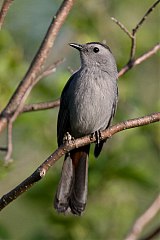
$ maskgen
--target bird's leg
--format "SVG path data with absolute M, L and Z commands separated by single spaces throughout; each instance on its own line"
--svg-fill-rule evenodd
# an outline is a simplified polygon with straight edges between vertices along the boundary
M 96 139 L 96 144 L 99 146 L 100 141 L 102 140 L 101 132 L 102 131 L 98 130 L 96 131 L 93 133 L 91 133 L 90 139 L 92 140 L 94 136 Z
M 68 143 L 69 144 L 73 141 L 75 140 L 74 137 L 73 138 L 69 132 L 66 132 L 63 138 L 63 144 Z
M 96 142 L 99 147 L 99 144 L 101 140 L 101 131 L 99 130 L 97 131 L 95 131 Z

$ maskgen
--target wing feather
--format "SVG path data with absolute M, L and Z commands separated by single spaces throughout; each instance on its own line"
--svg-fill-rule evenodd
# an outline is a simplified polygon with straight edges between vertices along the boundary
M 68 81 L 65 86 L 62 92 L 60 102 L 60 107 L 58 116 L 57 127 L 57 135 L 58 145 L 59 147 L 62 143 L 63 145 L 63 139 L 66 132 L 70 132 L 70 116 L 68 106 L 70 97 L 69 94 L 69 90 L 68 92 L 71 82 L 75 80 L 74 79 L 75 74 L 73 74 Z

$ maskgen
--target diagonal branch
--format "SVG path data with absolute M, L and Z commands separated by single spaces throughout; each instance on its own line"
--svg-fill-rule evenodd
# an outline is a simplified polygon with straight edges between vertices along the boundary
M 119 71 L 118 76 L 120 77 L 130 70 L 132 68 L 146 60 L 155 54 L 160 50 L 160 43 L 157 44 L 151 49 L 147 52 L 145 53 L 141 56 L 131 62 L 126 65 Z
M 8 11 L 13 1 L 14 0 L 4 0 L 0 13 L 0 31 L 1 29 L 3 24 Z
M 128 36 L 128 37 L 132 39 L 133 36 L 132 35 L 128 29 L 119 21 L 115 18 L 113 17 L 111 17 L 111 20 L 115 22 Z
M 160 226 L 156 227 L 153 231 L 152 229 L 152 232 L 151 232 L 146 236 L 143 238 L 138 239 L 140 240 L 152 240 L 156 238 L 154 237 L 160 236 Z
M 34 173 L 16 187 L 8 193 L 3 196 L 0 200 L 0 210 L 1 210 L 23 193 L 33 186 L 33 184 L 40 180 L 45 176 L 47 171 L 66 153 L 76 148 L 78 148 L 88 144 L 91 143 L 95 142 L 96 140 L 95 136 L 85 136 L 85 137 L 77 139 L 63 145 L 62 145 L 53 153 L 36 169 Z M 150 115 L 125 121 L 117 124 L 108 128 L 107 130 L 101 132 L 101 140 L 108 138 L 121 131 L 128 129 L 145 125 L 159 121 L 160 121 L 160 112 L 158 112 Z
M 62 63 L 64 62 L 64 58 L 62 59 L 57 60 L 55 63 L 54 63 L 48 67 L 43 71 L 42 71 L 41 75 L 40 73 L 36 80 L 37 83 L 40 79 L 41 79 L 50 75 L 56 71 L 57 66 L 58 66 Z
M 131 231 L 125 240 L 137 240 L 139 236 L 142 232 L 144 228 L 156 215 L 160 210 L 160 193 L 158 196 L 147 210 L 137 219 Z
M 14 120 L 15 120 L 21 111 L 26 100 L 29 94 L 33 87 L 37 82 L 37 79 L 42 70 L 44 64 L 46 59 L 48 56 L 49 52 L 53 45 L 57 35 L 68 14 L 72 7 L 74 2 L 74 0 L 64 0 L 56 14 L 53 18 L 49 28 L 43 41 L 29 68 L 26 74 L 16 90 L 9 101 L 7 105 L 0 115 L 0 133 L 6 125 L 7 123 L 7 118 L 11 118 L 11 113 L 15 113 Z
M 138 23 L 134 29 L 132 30 L 133 34 L 138 31 L 138 30 L 142 25 L 149 15 L 156 7 L 160 2 L 160 0 L 157 0 L 147 11 L 140 21 Z
M 22 111 L 25 99 L 23 99 L 20 104 L 16 111 L 12 113 L 10 118 L 8 118 L 7 127 L 8 132 L 7 137 L 7 152 L 5 158 L 5 165 L 9 165 L 7 164 L 10 163 L 11 159 L 12 151 L 13 150 L 12 137 L 13 123 L 17 117 Z M 61 63 L 63 62 L 63 59 L 59 60 L 50 66 L 44 71 L 39 75 L 35 81 L 37 82 L 42 78 L 47 76 L 56 71 L 56 67 Z M 45 106 L 50 107 L 51 104 L 53 106 L 51 107 L 58 105 L 56 104 L 60 102 L 58 100 L 53 103 L 55 104 L 48 103 L 44 105 L 44 104 L 39 103 L 37 107 L 37 103 L 31 106 L 29 104 L 23 111 L 27 112 L 28 108 L 27 107 L 30 107 L 31 110 L 32 108 L 32 111 L 37 111 L 40 106 L 47 107 Z
M 17 117 L 22 111 L 24 112 L 28 112 L 29 110 L 36 111 L 40 110 L 40 108 L 46 109 L 44 108 L 48 107 L 46 108 L 57 107 L 55 106 L 59 105 L 59 100 L 55 101 L 54 103 L 50 102 L 43 104 L 45 103 L 43 103 L 28 105 L 25 107 L 23 107 L 24 103 L 24 98 L 23 100 L 20 104 L 16 112 L 11 113 L 11 117 L 9 118 L 8 119 L 7 128 L 8 132 L 7 137 L 7 148 L 6 153 L 7 151 L 5 158 L 5 164 L 7 165 L 11 160 L 12 151 L 13 147 L 12 141 L 12 137 L 13 123 Z M 56 62 L 47 68 L 40 74 L 36 80 L 38 83 L 39 79 L 40 79 L 49 75 L 56 71 L 56 67 L 65 60 L 63 59 L 57 61 Z M 1 148 L 0 150 L 2 151 Z
M 25 105 L 23 109 L 22 108 L 22 113 L 25 113 L 33 111 L 39 111 L 43 110 L 52 109 L 59 106 L 60 105 L 60 101 L 58 98 L 57 100 L 48 102 L 37 103 Z

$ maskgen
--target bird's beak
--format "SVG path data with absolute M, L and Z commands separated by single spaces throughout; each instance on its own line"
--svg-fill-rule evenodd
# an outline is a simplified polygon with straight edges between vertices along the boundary
M 77 50 L 81 51 L 83 46 L 81 44 L 73 43 L 68 44 L 72 47 L 77 49 Z

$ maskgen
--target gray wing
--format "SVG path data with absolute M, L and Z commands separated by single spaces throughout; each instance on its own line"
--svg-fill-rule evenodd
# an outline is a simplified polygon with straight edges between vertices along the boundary
M 107 125 L 106 128 L 107 129 L 110 125 L 115 114 L 117 108 L 118 96 L 118 88 L 117 86 L 117 91 L 115 101 L 113 103 L 111 115 Z M 94 154 L 95 157 L 98 157 L 102 149 L 103 145 L 106 140 L 102 141 L 98 144 L 95 145 Z
M 59 147 L 62 143 L 63 145 L 63 138 L 66 132 L 69 132 L 70 128 L 69 119 L 69 113 L 66 102 L 62 99 L 61 100 L 60 108 L 58 116 L 57 129 L 57 137 L 58 145 Z
M 118 100 L 118 86 L 117 88 L 116 97 L 114 103 L 113 104 L 111 116 L 107 126 L 106 129 L 109 127 L 116 112 Z
M 57 136 L 58 146 L 59 146 L 64 143 L 63 142 L 64 134 L 65 136 L 66 132 L 70 132 L 70 121 L 68 105 L 69 99 L 69 89 L 71 81 L 74 81 L 74 75 L 76 74 L 73 74 L 68 81 L 65 86 L 63 90 L 61 95 L 60 106 L 58 117 L 57 126 Z

